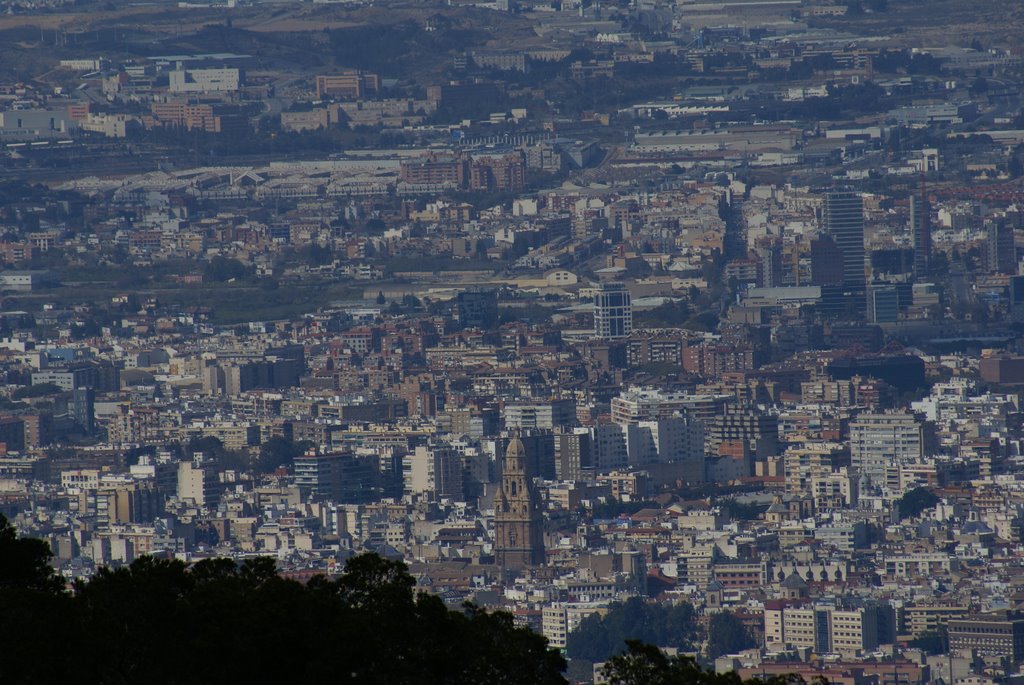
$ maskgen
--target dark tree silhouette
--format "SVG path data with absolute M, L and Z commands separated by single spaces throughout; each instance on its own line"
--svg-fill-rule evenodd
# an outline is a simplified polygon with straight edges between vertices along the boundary
M 313 444 L 307 441 L 296 442 L 280 436 L 273 436 L 261 445 L 257 465 L 260 471 L 270 473 L 282 466 L 290 465 L 296 457 L 300 456 Z
M 565 660 L 538 634 L 515 626 L 509 613 L 491 613 L 472 606 L 453 612 L 436 596 L 414 592 L 415 582 L 404 565 L 369 553 L 351 558 L 338 580 L 319 576 L 304 584 L 278 576 L 273 559 L 257 558 L 239 564 L 227 559 L 203 560 L 189 567 L 181 561 L 143 557 L 126 567 L 100 570 L 90 581 L 74 583 L 71 593 L 63 592 L 48 566 L 49 551 L 43 542 L 17 538 L 5 520 L 0 528 L 0 554 L 4 583 L 0 588 L 0 639 L 9 658 L 0 659 L 0 683 L 62 682 L 183 684 L 198 682 L 294 682 L 343 680 L 368 684 L 417 683 L 455 685 L 535 683 L 564 685 Z
M 714 659 L 726 654 L 731 654 L 755 646 L 755 642 L 744 624 L 732 612 L 720 612 L 711 616 L 708 625 L 708 638 L 707 653 L 709 658 Z
M 701 669 L 693 658 L 684 656 L 668 656 L 657 647 L 631 640 L 625 652 L 612 658 L 604 666 L 603 675 L 609 685 L 806 685 L 801 676 L 775 676 L 744 681 L 734 672 L 719 674 Z M 823 678 L 820 685 L 828 685 Z
M 629 640 L 637 640 L 648 643 L 690 650 L 698 634 L 698 627 L 692 606 L 688 604 L 670 605 L 649 603 L 640 598 L 633 597 L 624 602 L 612 604 L 606 616 L 592 615 L 583 620 L 577 630 L 569 635 L 567 652 L 570 658 L 593 662 L 602 662 L 626 649 Z
M 63 580 L 55 574 L 49 563 L 52 554 L 47 543 L 39 539 L 19 537 L 14 527 L 3 514 L 0 514 L 0 590 L 19 589 L 55 593 L 63 589 Z
M 925 510 L 934 506 L 939 502 L 939 498 L 930 491 L 924 488 L 916 488 L 904 494 L 898 501 L 898 509 L 901 519 L 913 518 L 917 516 Z

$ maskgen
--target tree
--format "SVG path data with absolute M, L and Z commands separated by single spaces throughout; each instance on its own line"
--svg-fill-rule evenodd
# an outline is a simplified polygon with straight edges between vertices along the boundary
M 1016 153 L 1010 156 L 1008 163 L 1007 170 L 1010 176 L 1014 178 L 1020 177 L 1024 171 L 1024 164 L 1022 164 L 1020 156 Z
M 673 683 L 689 683 L 693 681 L 688 678 L 696 668 L 692 661 L 668 656 L 657 647 L 630 640 L 626 652 L 616 656 L 606 663 L 603 670 L 603 676 L 610 685 L 669 685 Z
M 214 460 L 222 458 L 226 452 L 223 444 L 221 440 L 213 436 L 201 436 L 192 438 L 186 446 L 186 455 L 190 457 L 196 453 L 202 453 L 204 458 Z
M 718 326 L 719 319 L 718 315 L 710 311 L 705 311 L 690 317 L 682 327 L 686 329 L 700 331 L 712 331 Z
M 847 16 L 859 16 L 864 13 L 864 9 L 861 4 L 860 0 L 846 0 L 847 12 Z
M 766 504 L 745 503 L 733 498 L 723 500 L 719 500 L 719 504 L 729 516 L 732 520 L 754 521 L 758 520 L 765 512 L 767 508 Z
M 711 616 L 708 626 L 708 633 L 707 654 L 710 659 L 714 659 L 726 654 L 733 654 L 739 651 L 756 646 L 756 643 L 745 625 L 732 612 L 720 612 Z
M 0 682 L 23 683 L 50 682 L 69 682 L 74 676 L 68 662 L 53 658 L 52 644 L 68 645 L 76 636 L 73 631 L 74 621 L 69 596 L 63 592 L 64 582 L 49 563 L 52 554 L 48 544 L 42 540 L 18 536 L 13 525 L 0 513 L 0 641 L 8 658 L 0 659 Z
M 246 277 L 249 273 L 249 269 L 237 259 L 232 259 L 217 255 L 211 259 L 204 269 L 204 277 L 211 281 L 224 282 L 234 279 L 241 279 Z
M 372 606 L 376 608 L 407 609 L 412 603 L 413 599 L 411 590 L 415 583 L 414 579 L 407 573 L 405 564 L 401 562 L 391 561 L 374 554 L 363 554 L 351 559 L 346 566 L 346 571 L 336 584 L 346 605 L 358 608 L 367 608 Z
M 0 683 L 70 682 L 76 678 L 70 660 L 53 658 L 53 644 L 62 645 L 62 656 L 73 656 L 74 646 L 64 650 L 63 645 L 74 645 L 76 624 L 69 595 L 63 592 L 63 581 L 50 566 L 51 550 L 45 541 L 18 536 L 14 528 L 4 516 L 0 514 L 0 639 L 6 658 L 0 659 Z
M 909 518 L 913 518 L 917 516 L 927 509 L 933 507 L 939 502 L 939 498 L 930 491 L 924 488 L 919 487 L 912 490 L 903 495 L 897 502 L 898 509 L 901 520 Z
M 329 264 L 333 261 L 334 256 L 330 249 L 322 246 L 316 243 L 310 243 L 300 250 L 299 255 L 303 262 L 314 265 L 324 265 Z
M 631 640 L 626 652 L 610 659 L 604 666 L 603 675 L 609 685 L 804 685 L 805 681 L 798 675 L 776 676 L 743 681 L 734 671 L 722 674 L 701 669 L 693 658 L 685 656 L 668 656 L 656 647 Z
M 620 603 L 613 603 L 605 616 L 592 615 L 583 620 L 577 630 L 569 635 L 567 649 L 569 657 L 594 663 L 604 661 L 626 649 L 628 640 L 633 640 L 690 650 L 699 633 L 692 605 L 685 603 L 670 605 L 648 603 L 637 596 Z
M 670 300 L 652 309 L 634 313 L 634 325 L 641 326 L 669 327 L 683 325 L 690 317 L 691 313 L 689 308 L 685 302 Z
M 284 682 L 348 680 L 373 685 L 396 683 L 474 685 L 478 683 L 564 685 L 565 660 L 541 636 L 515 625 L 510 614 L 466 606 L 462 612 L 450 611 L 438 596 L 414 592 L 415 582 L 405 565 L 369 553 L 351 557 L 337 581 L 319 575 L 304 585 L 279 576 L 273 559 L 260 558 L 238 563 L 229 559 L 208 559 L 188 567 L 183 561 L 142 557 L 125 567 L 100 570 L 91 580 L 75 583 L 73 594 L 0 589 L 0 635 L 6 654 L 18 654 L 18 659 L 0 659 L 0 683 L 72 682 L 176 684 L 190 682 Z M 45 658 L 55 640 L 61 645 L 62 659 Z M 4 533 L 0 560 L 7 560 L 11 536 Z
M 301 456 L 312 444 L 307 441 L 295 442 L 281 436 L 273 436 L 261 445 L 257 465 L 258 470 L 265 473 L 270 473 L 283 466 L 290 465 L 296 457 Z
M 19 537 L 14 527 L 3 514 L 0 514 L 0 591 L 14 589 L 19 589 L 53 593 L 59 592 L 63 587 L 63 579 L 56 575 L 49 562 L 52 553 L 47 543 L 40 539 Z
M 22 387 L 15 390 L 12 394 L 12 398 L 16 400 L 31 398 L 36 398 L 63 392 L 63 389 L 52 383 L 42 383 L 34 385 Z

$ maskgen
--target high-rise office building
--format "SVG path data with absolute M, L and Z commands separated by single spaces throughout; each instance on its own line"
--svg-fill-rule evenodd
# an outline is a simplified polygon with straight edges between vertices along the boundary
M 983 266 L 988 273 L 1015 274 L 1017 266 L 1015 241 L 1013 228 L 1002 220 L 987 222 L 986 231 L 986 240 L 984 245 Z
M 765 645 L 784 644 L 818 651 L 853 654 L 870 650 L 882 644 L 882 640 L 891 639 L 891 628 L 895 623 L 895 613 L 891 605 L 875 602 L 845 608 L 823 605 L 804 605 L 798 606 L 782 601 L 773 601 L 765 607 Z
M 629 337 L 632 329 L 632 309 L 630 293 L 624 284 L 618 283 L 603 283 L 594 297 L 594 314 L 595 336 L 602 339 L 613 339 Z
M 834 241 L 829 235 L 810 240 L 811 272 L 811 285 L 821 286 L 826 285 L 841 285 L 843 276 L 843 255 Z
M 910 224 L 912 233 L 913 249 L 913 273 L 916 280 L 927 279 L 930 269 L 932 246 L 930 218 L 930 204 L 924 195 L 910 198 Z
M 843 276 L 843 284 L 848 287 L 863 288 L 866 282 L 865 265 L 863 202 L 859 192 L 831 192 L 826 195 L 825 210 L 825 224 L 828 233 L 836 244 L 842 254 Z

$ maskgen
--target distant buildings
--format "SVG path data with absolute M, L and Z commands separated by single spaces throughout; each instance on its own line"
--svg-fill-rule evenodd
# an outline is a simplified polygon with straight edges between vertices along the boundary
M 317 75 L 316 80 L 316 94 L 318 99 L 334 98 L 354 100 L 377 94 L 380 90 L 380 78 L 377 74 L 367 73 L 356 70 L 348 70 L 336 74 L 326 75 Z
M 147 128 L 161 127 L 180 128 L 188 131 L 197 130 L 209 133 L 221 133 L 231 130 L 241 130 L 248 126 L 247 120 L 239 114 L 237 108 L 225 105 L 193 104 L 184 101 L 152 102 L 151 109 L 152 117 L 142 119 Z
M 294 459 L 295 482 L 302 497 L 317 502 L 326 501 L 348 503 L 368 501 L 376 495 L 375 484 L 375 469 L 366 457 L 361 457 L 345 451 L 321 452 L 315 448 Z
M 875 323 L 893 323 L 897 321 L 901 304 L 898 290 L 896 286 L 887 284 L 872 284 L 868 291 L 868 307 L 867 312 L 869 320 Z
M 169 72 L 169 92 L 174 93 L 211 93 L 234 92 L 240 88 L 243 76 L 241 71 L 236 68 L 199 68 L 197 69 L 177 69 Z
M 67 61 L 57 75 L 0 84 L 0 148 L 12 176 L 68 177 L 6 193 L 0 212 L 0 284 L 9 298 L 1 327 L 0 510 L 24 530 L 49 540 L 61 573 L 73 579 L 150 552 L 187 559 L 268 555 L 293 577 L 331 576 L 363 549 L 406 560 L 419 588 L 448 602 L 503 608 L 565 649 L 581 619 L 629 597 L 691 603 L 701 623 L 722 610 L 733 613 L 764 647 L 721 659 L 722 671 L 826 677 L 849 685 L 1013 685 L 1023 603 L 1024 437 L 1015 387 L 1024 387 L 1024 276 L 1017 276 L 1015 235 L 1024 226 L 1017 102 L 1018 47 L 965 51 L 961 59 L 897 48 L 919 25 L 879 42 L 836 33 L 837 22 L 793 23 L 794 16 L 841 16 L 846 5 L 797 9 L 794 2 L 678 3 L 638 0 L 630 13 L 567 0 L 523 8 L 507 40 L 518 41 L 530 23 L 542 39 L 415 52 L 430 64 L 388 63 L 387 76 L 278 58 L 278 52 Z M 458 39 L 465 0 L 437 8 L 377 7 L 426 41 Z M 952 668 L 906 644 L 949 627 Z M 643 88 L 671 85 L 646 103 L 617 102 L 624 78 Z M 900 498 L 920 487 L 938 500 L 915 516 Z M 480 9 L 472 31 L 512 25 Z M 35 270 L 44 264 L 70 284 L 51 288 Z M 974 85 L 980 106 L 947 103 Z
M 514 192 L 521 191 L 525 186 L 526 165 L 522 152 L 504 154 L 471 156 L 465 153 L 440 154 L 431 152 L 421 157 L 401 161 L 400 178 L 414 192 L 418 187 L 425 190 L 450 189 L 462 189 L 476 191 L 491 191 Z
M 403 458 L 403 475 L 405 492 L 411 495 L 425 497 L 431 501 L 447 498 L 461 500 L 464 496 L 463 465 L 461 454 L 452 446 L 439 444 L 417 446 L 413 452 Z

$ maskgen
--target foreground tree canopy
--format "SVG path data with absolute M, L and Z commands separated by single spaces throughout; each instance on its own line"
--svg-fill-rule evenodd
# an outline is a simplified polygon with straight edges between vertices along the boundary
M 204 560 L 189 566 L 179 561 L 142 557 L 123 569 L 101 569 L 91 580 L 66 586 L 48 563 L 51 553 L 44 541 L 18 537 L 9 521 L 0 514 L 0 641 L 5 651 L 0 663 L 0 682 L 7 684 L 65 682 L 162 685 L 222 682 L 345 682 L 387 685 L 565 684 L 565 660 L 542 636 L 514 625 L 511 614 L 465 606 L 462 612 L 449 610 L 437 596 L 414 592 L 415 582 L 404 564 L 366 553 L 353 557 L 336 581 L 320 575 L 304 584 L 278 576 L 273 559 L 259 557 L 239 564 L 229 559 Z M 604 673 L 611 683 L 622 685 L 748 685 L 733 674 L 721 676 L 700 669 L 692 659 L 666 656 L 656 647 L 629 640 L 628 650 L 607 662 Z M 768 685 L 792 685 L 800 680 L 780 679 Z
M 652 604 L 636 596 L 621 603 L 612 603 L 606 615 L 593 614 L 584 619 L 568 639 L 568 657 L 594 663 L 603 662 L 627 649 L 628 640 L 632 640 L 690 651 L 701 636 L 695 612 L 690 604 Z
M 744 681 L 734 672 L 720 674 L 701 669 L 693 658 L 685 656 L 669 656 L 656 647 L 629 639 L 626 651 L 617 655 L 604 664 L 602 674 L 608 685 L 807 685 L 802 677 L 794 675 L 765 677 L 760 679 L 755 678 Z M 828 680 L 821 678 L 812 681 L 812 685 L 828 685 Z
M 143 557 L 123 569 L 100 571 L 91 581 L 64 589 L 47 564 L 49 549 L 41 541 L 17 538 L 7 521 L 0 516 L 0 636 L 6 657 L 0 660 L 0 683 L 118 683 L 279 682 L 433 683 L 476 685 L 480 683 L 563 683 L 564 659 L 537 634 L 514 626 L 511 615 L 468 607 L 462 612 L 450 611 L 437 596 L 414 593 L 415 582 L 404 565 L 367 553 L 353 558 L 337 581 L 318 576 L 305 585 L 278 576 L 272 559 L 260 558 L 239 564 L 227 559 L 205 560 L 188 567 L 183 562 Z

